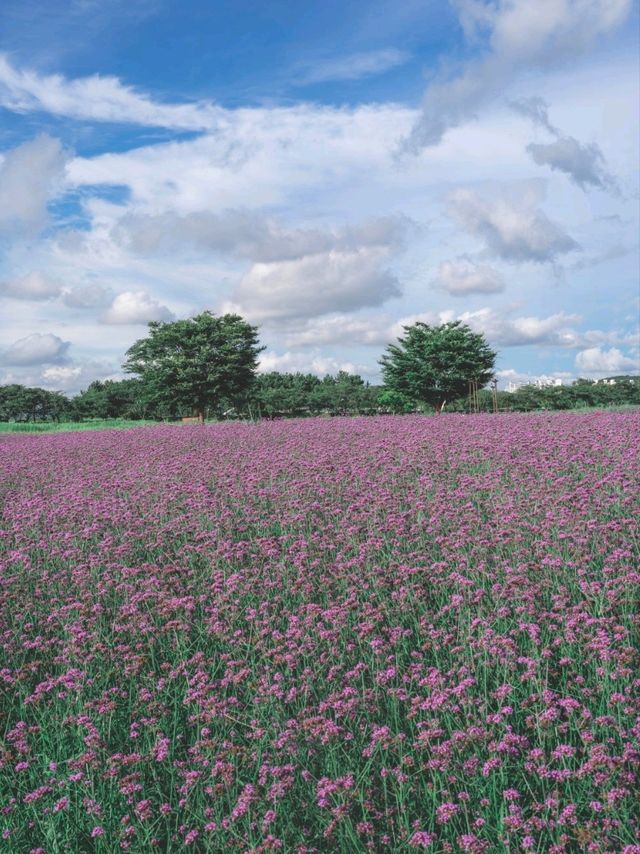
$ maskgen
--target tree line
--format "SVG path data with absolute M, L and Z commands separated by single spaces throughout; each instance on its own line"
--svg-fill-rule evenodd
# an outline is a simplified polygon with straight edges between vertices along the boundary
M 279 372 L 256 373 L 261 350 L 257 329 L 235 314 L 217 317 L 208 311 L 187 320 L 149 323 L 149 335 L 135 342 L 127 352 L 123 370 L 136 376 L 129 379 L 97 381 L 71 399 L 61 393 L 17 385 L 0 386 L 0 421 L 79 421 L 94 419 L 166 420 L 189 416 L 216 418 L 266 418 L 423 412 L 460 411 L 525 411 L 619 405 L 640 405 L 640 377 L 617 377 L 605 384 L 581 378 L 570 385 L 548 387 L 524 386 L 512 393 L 483 388 L 492 379 L 496 356 L 483 337 L 458 320 L 435 327 L 419 322 L 404 328 L 404 333 L 380 358 L 384 385 L 371 385 L 358 376 L 343 371 L 320 378 L 312 374 Z
M 243 407 L 212 408 L 207 414 L 213 418 L 277 418 L 346 415 L 394 414 L 436 411 L 433 407 L 417 405 L 392 393 L 385 386 L 368 384 L 361 377 L 341 372 L 334 376 L 328 375 L 321 379 L 312 374 L 271 372 L 257 375 L 254 386 Z M 146 397 L 144 383 L 137 379 L 93 381 L 86 390 L 70 399 L 61 393 L 14 384 L 0 387 L 0 422 L 46 422 L 85 421 L 94 419 L 173 420 L 193 413 L 188 409 L 161 405 Z M 640 406 L 640 378 L 631 376 L 616 377 L 614 385 L 581 378 L 568 385 L 553 387 L 523 386 L 513 392 L 497 391 L 498 407 L 500 412 L 524 412 L 632 405 Z M 493 396 L 486 390 L 480 390 L 477 411 L 493 412 Z M 468 412 L 473 409 L 467 397 L 460 397 L 445 408 L 450 412 Z

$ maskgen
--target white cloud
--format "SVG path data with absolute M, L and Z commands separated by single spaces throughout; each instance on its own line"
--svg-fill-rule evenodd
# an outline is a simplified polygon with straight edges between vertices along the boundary
M 614 31 L 624 23 L 632 7 L 632 0 L 535 0 L 494 0 L 488 3 L 483 0 L 457 0 L 455 4 L 464 30 L 469 40 L 478 44 L 482 52 L 480 58 L 470 60 L 458 73 L 447 79 L 442 76 L 429 86 L 424 97 L 421 115 L 405 144 L 406 149 L 416 152 L 425 147 L 437 145 L 447 130 L 474 118 L 478 108 L 493 99 L 518 76 L 529 69 L 543 69 L 570 61 L 585 52 L 600 38 Z
M 5 232 L 12 236 L 23 234 L 31 235 L 37 233 L 47 222 L 47 204 L 61 189 L 63 176 L 68 156 L 64 151 L 59 141 L 46 135 L 42 135 L 34 139 L 4 153 L 0 168 L 0 233 Z
M 371 189 L 371 170 L 377 170 L 384 187 L 391 179 L 404 187 L 412 183 L 394 167 L 391 154 L 400 134 L 410 127 L 415 111 L 395 104 L 369 105 L 340 109 L 323 105 L 305 104 L 293 107 L 251 108 L 225 111 L 224 121 L 216 132 L 193 139 L 140 147 L 122 153 L 114 152 L 90 158 L 76 158 L 70 166 L 70 183 L 75 186 L 103 184 L 128 186 L 131 191 L 131 212 L 158 215 L 169 212 L 182 216 L 195 212 L 220 212 L 248 207 L 277 209 L 297 195 L 300 208 L 308 204 L 313 214 L 331 207 L 329 200 L 333 191 L 348 182 L 367 181 Z M 348 217 L 370 214 L 375 208 L 368 207 L 365 214 L 352 210 Z
M 96 379 L 118 379 L 122 377 L 122 372 L 113 365 L 105 362 L 92 360 L 80 364 L 74 363 L 67 365 L 52 365 L 43 369 L 36 384 L 45 388 L 59 390 L 67 393 L 74 394 L 85 388 Z
M 486 335 L 491 344 L 498 347 L 512 347 L 536 345 L 560 347 L 570 349 L 605 343 L 633 344 L 633 335 L 614 331 L 591 330 L 581 331 L 575 327 L 582 320 L 579 315 L 560 312 L 542 317 L 531 315 L 516 316 L 514 308 L 497 309 L 485 307 L 474 311 L 460 311 L 452 309 L 424 312 L 406 316 L 395 322 L 385 315 L 362 318 L 353 317 L 347 314 L 307 320 L 300 328 L 285 335 L 284 340 L 287 346 L 296 347 L 326 344 L 352 344 L 382 346 L 400 337 L 403 333 L 403 327 L 420 321 L 435 326 L 456 320 L 464 322 L 475 331 Z
M 540 346 L 573 349 L 590 346 L 596 349 L 603 344 L 618 344 L 631 347 L 637 340 L 637 333 L 614 330 L 580 330 L 575 327 L 582 321 L 582 316 L 561 311 L 542 317 L 532 315 L 516 316 L 512 307 L 500 310 L 485 307 L 474 311 L 457 312 L 450 309 L 413 315 L 397 322 L 389 329 L 393 337 L 398 337 L 402 332 L 402 327 L 420 320 L 431 325 L 437 325 L 455 320 L 459 320 L 467 324 L 475 331 L 486 335 L 491 344 L 498 347 Z
M 113 293 L 110 288 L 105 287 L 98 284 L 92 284 L 73 288 L 64 292 L 63 297 L 63 301 L 65 305 L 71 308 L 75 308 L 86 309 L 108 305 L 113 298 Z
M 374 246 L 348 251 L 332 251 L 306 256 L 299 259 L 270 263 L 257 263 L 243 276 L 232 297 L 232 305 L 251 319 L 272 322 L 310 317 L 340 311 L 350 311 L 363 307 L 379 305 L 389 299 L 400 295 L 401 291 L 397 279 L 385 266 L 388 256 L 388 250 Z
M 144 291 L 127 291 L 116 296 L 111 305 L 100 318 L 102 323 L 115 325 L 126 324 L 145 324 L 151 321 L 169 321 L 174 319 L 172 312 Z
M 0 295 L 23 300 L 43 301 L 53 299 L 59 296 L 62 290 L 61 283 L 40 272 L 34 271 L 24 276 L 5 282 L 0 282 Z
M 392 337 L 399 337 L 403 332 L 403 326 L 421 321 L 431 325 L 438 325 L 456 320 L 460 320 L 470 326 L 473 330 L 484 334 L 492 345 L 506 347 L 535 345 L 576 346 L 578 342 L 578 336 L 572 325 L 581 320 L 579 316 L 558 312 L 547 317 L 527 316 L 513 316 L 513 311 L 508 309 L 500 311 L 486 307 L 475 311 L 457 312 L 449 309 L 438 312 L 428 312 L 409 316 L 398 321 L 391 328 Z
M 488 256 L 498 254 L 483 234 L 469 233 L 442 215 L 442 199 L 454 186 L 469 186 L 490 206 L 486 217 L 497 234 L 493 246 L 513 254 L 513 243 L 494 222 L 493 201 L 506 197 L 505 207 L 519 209 L 526 191 L 516 186 L 537 171 L 525 149 L 533 135 L 530 127 L 505 107 L 503 97 L 472 131 L 462 126 L 422 157 L 398 162 L 391 157 L 398 137 L 408 132 L 417 112 L 397 104 L 335 108 L 316 104 L 229 109 L 216 132 L 193 139 L 109 149 L 113 136 L 99 135 L 106 153 L 75 158 L 68 164 L 66 189 L 72 191 L 89 220 L 82 231 L 72 232 L 67 227 L 28 246 L 18 240 L 4 258 L 1 277 L 7 280 L 30 269 L 42 270 L 65 283 L 62 298 L 45 306 L 52 325 L 43 324 L 43 304 L 3 300 L 3 319 L 13 334 L 5 342 L 48 328 L 73 341 L 83 361 L 105 357 L 117 363 L 142 327 L 96 323 L 106 300 L 105 294 L 84 292 L 85 287 L 113 288 L 113 294 L 143 290 L 181 317 L 206 307 L 219 311 L 255 262 L 295 279 L 294 317 L 286 317 L 289 293 L 269 299 L 258 288 L 257 321 L 272 313 L 271 328 L 264 327 L 263 339 L 279 352 L 318 347 L 340 360 L 374 362 L 395 318 L 425 310 L 467 309 L 467 302 L 426 286 L 442 260 L 470 256 L 479 266 L 492 265 L 502 271 L 519 306 L 508 317 L 544 318 L 573 310 L 577 300 L 586 322 L 567 321 L 531 349 L 510 350 L 514 367 L 549 373 L 574 361 L 569 348 L 627 347 L 610 333 L 586 328 L 618 323 L 634 310 L 628 299 L 633 288 L 634 258 L 610 265 L 605 293 L 597 270 L 577 274 L 570 264 L 579 254 L 555 256 L 566 265 L 566 284 L 550 281 L 549 270 L 524 263 L 513 277 L 508 266 Z M 530 202 L 586 248 L 583 257 L 597 258 L 612 244 L 635 245 L 633 191 L 635 178 L 635 64 L 624 54 L 590 64 L 584 62 L 548 76 L 533 75 L 503 94 L 505 98 L 553 91 L 554 116 L 579 140 L 597 140 L 630 197 L 613 201 L 596 192 L 585 196 L 558 172 L 549 172 L 547 200 Z M 324 277 L 296 278 L 300 258 L 350 253 L 363 246 L 367 255 L 376 244 L 381 249 L 379 271 L 389 270 L 402 285 L 403 299 L 388 304 L 389 315 L 379 316 L 355 299 L 353 309 L 316 293 Z M 399 211 L 419 223 L 401 256 L 364 237 L 347 238 L 345 223 L 366 223 L 369 216 L 397 217 Z M 129 243 L 123 227 L 145 221 L 147 246 Z M 475 305 L 503 306 L 505 298 L 497 294 Z M 100 191 L 95 185 L 127 187 L 119 196 Z M 512 340 L 518 331 L 499 326 L 500 340 Z M 510 196 L 490 178 L 513 183 L 515 188 Z M 610 227 L 597 217 L 615 213 L 620 218 Z M 246 291 L 241 309 L 252 309 L 252 294 Z M 64 223 L 68 208 L 52 208 Z M 309 313 L 305 315 L 304 296 L 299 289 L 308 291 Z M 29 124 L 41 117 L 15 118 Z M 93 309 L 80 316 L 80 304 Z
M 67 359 L 67 353 L 70 343 L 64 341 L 54 334 L 35 333 L 16 341 L 0 354 L 0 363 L 15 366 L 64 363 Z
M 128 248 L 141 255 L 168 254 L 186 246 L 205 251 L 221 253 L 258 262 L 270 262 L 298 259 L 308 255 L 335 250 L 350 250 L 366 246 L 387 246 L 400 245 L 407 223 L 402 217 L 392 216 L 367 221 L 359 225 L 339 228 L 288 228 L 276 220 L 254 210 L 224 210 L 219 214 L 204 210 L 181 215 L 169 212 L 158 215 L 133 214 L 123 217 L 114 228 L 115 237 Z
M 320 377 L 330 374 L 334 375 L 340 371 L 344 371 L 351 374 L 368 375 L 369 371 L 366 366 L 325 356 L 317 352 L 309 354 L 293 353 L 289 351 L 279 354 L 272 351 L 266 351 L 261 354 L 258 370 L 261 374 L 273 371 L 310 373 Z
M 506 260 L 515 262 L 528 261 L 541 263 L 555 260 L 557 256 L 579 248 L 578 244 L 557 225 L 548 219 L 546 215 L 537 205 L 540 195 L 539 189 L 534 185 L 522 186 L 518 197 L 508 198 L 506 194 L 484 198 L 472 189 L 458 189 L 449 195 L 449 213 L 469 233 L 483 240 L 491 253 Z
M 617 348 L 613 347 L 606 350 L 597 346 L 588 348 L 577 353 L 575 361 L 576 367 L 581 374 L 586 375 L 635 373 L 640 369 L 640 362 L 636 359 L 627 356 Z
M 112 364 L 103 361 L 87 360 L 80 363 L 65 360 L 65 364 L 33 365 L 15 366 L 7 370 L 0 370 L 0 384 L 6 385 L 14 383 L 31 387 L 37 387 L 73 395 L 85 388 L 96 379 L 122 379 L 122 371 Z
M 70 80 L 59 74 L 41 75 L 32 70 L 19 70 L 14 67 L 5 54 L 0 54 L 0 105 L 18 113 L 25 113 L 43 110 L 53 115 L 93 121 L 122 122 L 184 130 L 202 130 L 216 128 L 222 112 L 209 102 L 177 104 L 162 104 L 124 84 L 117 77 L 97 75 Z
M 341 57 L 321 60 L 307 65 L 302 71 L 301 75 L 294 78 L 292 82 L 296 85 L 303 85 L 325 82 L 358 80 L 366 77 L 378 75 L 407 62 L 410 56 L 407 52 L 392 48 L 357 53 Z
M 605 160 L 601 150 L 596 144 L 581 144 L 574 138 L 570 136 L 562 136 L 550 143 L 531 143 L 526 147 L 537 165 L 547 165 L 553 170 L 565 172 L 576 185 L 585 190 L 590 186 L 603 190 L 611 190 L 615 188 L 615 183 L 605 168 Z
M 475 293 L 495 293 L 503 291 L 505 287 L 504 280 L 498 271 L 489 265 L 479 263 L 467 258 L 461 257 L 454 260 L 447 260 L 440 263 L 435 277 L 431 284 L 435 287 L 444 290 L 453 296 L 464 296 Z
M 383 316 L 364 319 L 347 314 L 339 314 L 333 316 L 312 318 L 298 324 L 295 330 L 287 333 L 284 338 L 286 346 L 293 347 L 302 347 L 326 344 L 341 344 L 345 346 L 356 344 L 365 344 L 378 345 L 386 343 L 388 339 L 389 319 Z
M 567 331 L 571 324 L 580 320 L 578 315 L 568 315 L 563 312 L 558 313 L 542 318 L 534 316 L 528 316 L 511 318 L 505 317 L 495 320 L 487 314 L 486 318 L 487 332 L 497 344 L 504 346 L 521 346 L 535 344 L 546 344 L 563 345 L 569 343 Z M 475 321 L 481 326 L 485 321 L 485 317 L 472 318 L 471 323 Z

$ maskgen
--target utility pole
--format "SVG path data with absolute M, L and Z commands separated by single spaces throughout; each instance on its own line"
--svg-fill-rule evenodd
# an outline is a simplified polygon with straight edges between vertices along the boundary
M 498 380 L 496 376 L 494 376 L 491 381 L 490 387 L 491 387 L 493 407 L 493 413 L 496 414 L 499 412 L 498 401 L 497 388 Z

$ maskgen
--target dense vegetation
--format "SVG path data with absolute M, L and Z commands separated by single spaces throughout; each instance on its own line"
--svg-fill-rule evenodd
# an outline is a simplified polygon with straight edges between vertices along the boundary
M 132 345 L 127 352 L 124 371 L 138 375 L 143 384 L 146 398 L 157 407 L 177 407 L 204 420 L 213 408 L 218 415 L 227 407 L 238 411 L 245 404 L 255 377 L 259 354 L 264 348 L 259 345 L 257 328 L 244 321 L 239 315 L 229 314 L 218 317 L 208 311 L 187 319 L 171 322 L 152 322 L 148 324 L 149 334 Z
M 380 361 L 385 386 L 389 391 L 413 404 L 433 406 L 439 414 L 447 402 L 459 400 L 470 389 L 483 388 L 493 376 L 496 354 L 488 345 L 483 336 L 459 321 L 454 321 L 434 327 L 422 322 L 403 327 L 404 333 L 395 344 L 390 344 Z
M 640 404 L 640 377 L 617 377 L 602 383 L 581 379 L 569 386 L 546 388 L 526 386 L 513 393 L 498 392 L 494 371 L 496 355 L 481 335 L 459 321 L 432 326 L 419 322 L 403 327 L 404 333 L 395 344 L 390 344 L 380 359 L 384 386 L 372 386 L 358 376 L 343 371 L 320 378 L 312 374 L 272 372 L 256 373 L 261 350 L 257 328 L 233 313 L 218 316 L 208 311 L 181 321 L 148 323 L 148 335 L 136 341 L 127 351 L 123 369 L 136 377 L 122 380 L 95 381 L 71 400 L 60 393 L 17 385 L 0 386 L 0 421 L 21 424 L 76 422 L 104 419 L 167 421 L 197 415 L 199 419 L 248 419 L 292 417 L 391 414 L 437 411 L 487 412 L 582 408 Z M 492 392 L 483 388 L 492 379 Z
M 210 412 L 210 418 L 303 417 L 318 415 L 367 415 L 418 411 L 418 407 L 384 387 L 371 385 L 358 376 L 342 372 L 321 379 L 311 374 L 270 372 L 258 375 L 243 408 L 230 410 L 223 400 L 218 411 Z M 170 420 L 192 414 L 190 409 L 173 404 L 153 402 L 140 379 L 96 381 L 75 397 L 69 399 L 60 393 L 16 385 L 0 386 L 0 422 L 37 423 L 84 422 L 97 419 Z M 640 377 L 624 376 L 604 382 L 580 379 L 569 385 L 550 387 L 524 386 L 514 392 L 498 391 L 499 411 L 564 410 L 597 407 L 640 405 Z M 490 412 L 494 409 L 490 391 L 480 390 L 478 397 L 479 411 Z M 446 411 L 468 412 L 470 408 L 468 399 L 463 397 L 447 405 Z M 427 406 L 419 411 L 433 411 Z
M 0 444 L 5 476 L 0 482 L 3 513 L 0 543 L 0 848 L 8 854 L 187 852 L 398 854 L 637 852 L 640 830 L 638 807 L 638 518 L 640 413 L 585 414 L 313 419 L 55 435 L 6 437 Z

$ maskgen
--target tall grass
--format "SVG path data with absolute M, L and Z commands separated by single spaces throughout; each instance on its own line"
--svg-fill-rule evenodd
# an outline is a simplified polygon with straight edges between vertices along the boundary
M 0 433 L 44 433 L 78 431 L 113 429 L 126 429 L 135 427 L 157 425 L 157 421 L 143 420 L 132 420 L 118 418 L 114 419 L 95 419 L 77 422 L 0 422 Z

